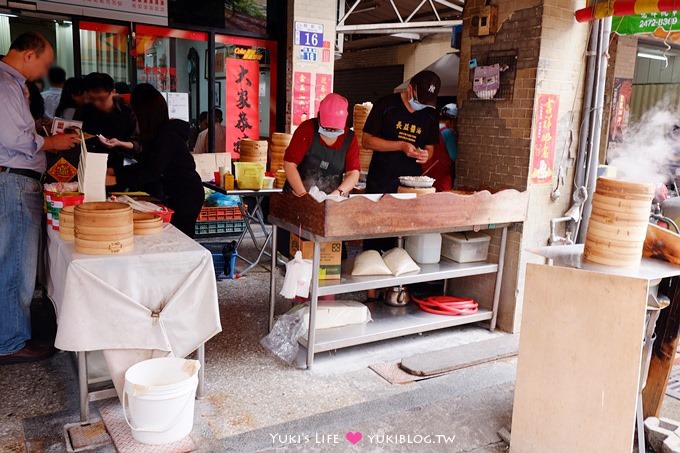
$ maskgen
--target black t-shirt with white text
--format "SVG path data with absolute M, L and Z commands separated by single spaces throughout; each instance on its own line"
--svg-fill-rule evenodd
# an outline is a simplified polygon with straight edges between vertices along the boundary
M 403 102 L 400 94 L 393 94 L 380 99 L 374 104 L 365 124 L 363 131 L 380 138 L 392 141 L 404 141 L 412 144 L 417 148 L 423 149 L 428 145 L 436 145 L 439 141 L 438 118 L 436 109 L 428 108 L 411 113 L 407 109 Z M 398 179 L 401 176 L 419 176 L 422 172 L 421 165 L 400 150 L 388 152 L 374 152 L 370 166 L 367 181 L 367 193 L 396 193 L 399 185 Z

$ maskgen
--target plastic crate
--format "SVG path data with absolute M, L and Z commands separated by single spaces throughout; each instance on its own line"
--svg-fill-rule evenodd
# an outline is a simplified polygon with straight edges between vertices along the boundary
M 224 271 L 225 261 L 225 257 L 223 253 L 223 250 L 227 243 L 222 242 L 218 243 L 201 243 L 202 246 L 211 252 L 216 279 L 221 280 L 225 278 Z
M 245 221 L 241 220 L 231 220 L 227 221 L 220 221 L 198 222 L 195 225 L 195 237 L 210 237 L 217 236 L 236 235 L 242 233 L 246 227 Z
M 228 220 L 238 220 L 243 218 L 242 212 L 238 206 L 234 207 L 203 207 L 200 212 L 197 220 L 200 222 L 206 222 Z

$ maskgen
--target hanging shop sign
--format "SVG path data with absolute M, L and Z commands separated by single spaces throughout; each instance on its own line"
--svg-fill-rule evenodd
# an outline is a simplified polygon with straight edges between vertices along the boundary
M 300 46 L 321 48 L 322 46 L 323 48 L 324 36 L 323 32 L 324 28 L 322 24 L 302 22 L 295 22 L 295 44 Z
M 632 99 L 633 83 L 633 79 L 621 78 L 615 78 L 614 83 L 614 88 L 612 98 L 611 113 L 609 127 L 609 142 L 610 148 L 613 143 L 619 143 L 623 142 L 624 134 L 629 121 L 630 109 Z
M 631 35 L 647 33 L 653 33 L 660 29 L 666 32 L 680 31 L 680 16 L 677 11 L 669 11 L 671 12 L 645 13 L 621 17 L 614 17 L 612 20 L 612 32 L 622 35 Z
M 79 15 L 87 17 L 98 17 L 119 20 L 129 21 L 134 17 L 136 22 L 144 22 L 167 25 L 168 11 L 168 0 L 36 0 L 35 4 L 38 11 L 52 11 Z
M 553 180 L 553 169 L 557 136 L 557 127 L 559 107 L 559 95 L 555 94 L 540 94 L 537 99 L 534 115 L 533 157 L 530 173 L 530 180 L 531 184 L 550 184 Z
M 258 61 L 230 58 L 226 58 L 226 97 L 225 101 L 226 117 L 226 137 L 227 151 L 232 153 L 233 158 L 238 156 L 240 140 L 248 138 L 258 140 L 260 135 L 259 126 L 259 78 L 260 70 Z
M 231 45 L 227 47 L 227 57 L 231 58 L 247 60 L 255 60 L 262 64 L 269 64 L 269 53 L 268 49 L 261 47 L 251 47 L 245 46 Z
M 292 122 L 293 126 L 298 126 L 306 120 L 315 116 L 311 109 L 311 88 L 312 76 L 311 72 L 295 72 L 293 76 L 293 95 L 292 118 Z
M 676 10 L 680 10 L 680 0 L 590 0 L 587 7 L 576 11 L 575 17 L 578 22 L 585 22 L 612 16 L 619 17 L 666 12 L 671 12 Z

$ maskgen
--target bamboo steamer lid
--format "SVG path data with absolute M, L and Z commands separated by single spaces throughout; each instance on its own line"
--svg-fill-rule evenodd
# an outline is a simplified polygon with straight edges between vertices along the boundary
M 160 233 L 163 229 L 163 221 L 161 217 L 157 215 L 139 212 L 134 212 L 134 235 L 148 235 Z
M 398 191 L 398 193 L 414 193 L 418 195 L 418 196 L 423 195 L 434 193 L 436 193 L 436 189 L 434 187 L 428 188 L 416 188 L 401 186 L 399 186 Z
M 616 180 L 599 177 L 592 202 L 592 212 L 588 227 L 584 252 L 584 258 L 589 261 L 610 266 L 634 266 L 639 265 L 642 255 L 643 246 L 646 235 L 652 199 L 654 195 L 654 184 L 648 184 Z
M 287 147 L 289 144 L 292 138 L 292 134 L 282 133 L 277 132 L 273 133 L 271 138 L 272 146 L 274 146 Z
M 110 202 L 88 202 L 75 207 L 74 212 L 74 223 L 76 227 L 81 226 L 108 227 L 113 227 L 129 225 L 132 223 L 132 210 L 127 204 Z

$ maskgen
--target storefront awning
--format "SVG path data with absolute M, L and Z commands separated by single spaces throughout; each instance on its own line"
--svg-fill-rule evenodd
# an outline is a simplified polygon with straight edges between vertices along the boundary
M 577 22 L 585 22 L 612 16 L 627 16 L 641 14 L 671 12 L 671 11 L 680 10 L 680 0 L 596 0 L 591 2 L 590 6 L 576 11 L 575 15 Z

